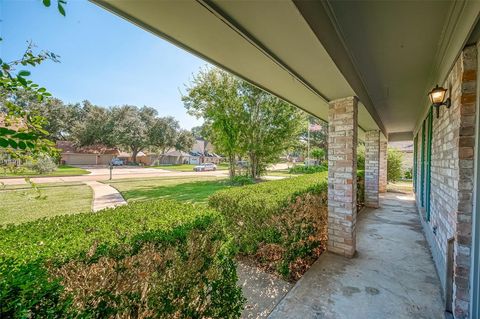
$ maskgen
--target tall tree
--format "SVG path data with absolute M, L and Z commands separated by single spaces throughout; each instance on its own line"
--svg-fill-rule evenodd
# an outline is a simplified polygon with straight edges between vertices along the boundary
M 108 109 L 93 105 L 88 101 L 84 101 L 79 112 L 80 114 L 78 120 L 72 124 L 70 137 L 78 146 L 84 146 L 98 144 L 110 144 L 110 131 L 109 127 L 111 120 L 111 111 Z
M 160 117 L 155 119 L 150 131 L 149 136 L 151 146 L 155 148 L 161 155 L 165 154 L 168 150 L 175 147 L 176 140 L 177 136 L 177 131 L 180 129 L 178 121 L 171 117 Z
M 241 81 L 218 69 L 204 69 L 197 74 L 187 88 L 187 94 L 182 97 L 185 106 L 189 114 L 204 119 L 204 132 L 215 147 L 218 152 L 225 155 L 229 163 L 229 173 L 231 177 L 235 177 L 236 167 L 236 158 L 244 153 L 242 148 L 241 137 L 242 124 L 238 117 L 244 113 L 242 100 L 237 92 Z
M 188 152 L 193 146 L 195 142 L 195 139 L 193 135 L 190 131 L 186 130 L 179 130 L 176 134 L 175 147 L 177 150 L 182 151 Z
M 244 113 L 241 118 L 244 129 L 242 131 L 242 143 L 249 159 L 251 176 L 255 178 L 259 177 L 266 169 L 267 164 L 273 163 L 277 161 L 282 152 L 290 148 L 296 143 L 301 132 L 301 128 L 305 118 L 301 111 L 291 105 L 268 93 L 246 82 L 240 82 L 239 93 L 243 101 Z
M 264 91 L 225 72 L 217 69 L 207 69 L 199 72 L 187 88 L 187 94 L 182 99 L 189 113 L 205 120 L 205 130 L 218 152 L 226 154 L 230 165 L 230 175 L 234 177 L 236 157 L 247 155 L 250 162 L 250 175 L 255 178 L 259 177 L 268 164 L 276 161 L 281 153 L 292 146 L 298 140 L 301 130 L 301 126 L 305 120 L 303 114 L 293 106 Z
M 132 159 L 136 164 L 138 153 L 150 146 L 150 135 L 151 129 L 155 122 L 155 118 L 157 113 L 155 109 L 147 107 L 139 108 L 135 106 L 126 105 L 119 107 L 115 107 L 111 109 L 111 115 L 109 123 L 109 133 L 108 144 L 113 145 L 118 145 L 128 149 L 132 152 Z

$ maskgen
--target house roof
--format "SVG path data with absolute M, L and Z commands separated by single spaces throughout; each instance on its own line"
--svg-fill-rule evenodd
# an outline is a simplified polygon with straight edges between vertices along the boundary
M 116 148 L 110 147 L 102 144 L 96 144 L 87 146 L 77 147 L 73 141 L 57 141 L 55 146 L 63 152 L 61 153 L 73 153 L 96 154 L 101 154 L 118 155 L 120 151 Z
M 190 154 L 182 151 L 174 150 L 172 151 L 168 151 L 170 152 L 165 153 L 165 155 L 174 156 L 182 156 L 186 157 L 191 156 Z

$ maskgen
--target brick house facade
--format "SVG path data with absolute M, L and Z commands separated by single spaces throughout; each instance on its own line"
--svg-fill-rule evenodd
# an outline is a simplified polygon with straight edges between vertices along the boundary
M 472 233 L 472 220 L 474 189 L 475 118 L 477 94 L 477 46 L 473 45 L 465 48 L 458 59 L 443 86 L 450 89 L 451 108 L 440 107 L 439 118 L 436 118 L 436 109 L 432 111 L 415 134 L 416 138 L 416 158 L 415 195 L 426 237 L 432 252 L 444 293 L 447 310 L 452 310 L 456 318 L 468 318 L 470 294 L 469 280 L 470 276 Z

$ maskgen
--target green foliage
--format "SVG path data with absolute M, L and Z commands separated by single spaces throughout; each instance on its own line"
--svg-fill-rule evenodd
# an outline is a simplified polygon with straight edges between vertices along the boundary
M 223 214 L 226 218 L 228 229 L 233 235 L 239 253 L 252 256 L 258 253 L 260 248 L 266 245 L 275 245 L 280 253 L 274 270 L 288 279 L 297 276 L 293 273 L 294 265 L 298 258 L 310 258 L 320 249 L 321 241 L 318 236 L 325 225 L 316 214 L 321 214 L 323 209 L 325 220 L 326 218 L 327 173 L 317 173 L 293 178 L 222 190 L 215 193 L 209 199 L 209 205 Z M 312 209 L 308 204 L 298 206 L 296 211 L 293 207 L 301 198 L 308 195 L 321 196 L 313 201 L 314 205 L 320 205 Z
M 365 168 L 365 145 L 361 144 L 357 146 L 357 169 L 360 170 L 364 170 Z
M 39 174 L 45 174 L 53 172 L 57 169 L 57 165 L 56 164 L 51 157 L 46 156 L 42 156 L 27 164 L 28 168 Z
M 231 177 L 229 183 L 234 186 L 243 186 L 247 185 L 254 184 L 254 181 L 252 177 L 244 175 L 236 175 L 238 176 Z
M 311 150 L 311 155 L 319 164 L 325 157 L 326 153 L 324 149 L 320 148 L 313 148 L 315 149 Z
M 198 206 L 161 200 L 131 204 L 97 213 L 88 213 L 45 219 L 0 229 L 0 317 L 17 318 L 56 318 L 143 317 L 150 313 L 159 318 L 238 318 L 243 304 L 240 288 L 235 285 L 237 280 L 230 242 L 217 212 Z
M 0 126 L 0 148 L 12 158 L 25 160 L 30 157 L 34 157 L 43 154 L 54 155 L 56 151 L 52 142 L 47 139 L 48 132 L 44 130 L 45 119 L 37 113 L 29 110 L 16 103 L 16 97 L 20 94 L 28 94 L 38 101 L 43 101 L 52 95 L 46 91 L 47 90 L 27 79 L 30 75 L 30 71 L 24 70 L 16 70 L 20 67 L 33 67 L 37 66 L 46 60 L 51 60 L 58 63 L 58 56 L 53 53 L 45 51 L 38 53 L 33 52 L 34 45 L 30 42 L 25 52 L 19 60 L 7 62 L 0 59 L 0 114 Z
M 392 182 L 397 181 L 401 178 L 402 178 L 402 166 L 403 154 L 399 151 L 395 149 L 391 148 L 388 149 L 387 162 L 387 180 Z
M 296 143 L 301 132 L 304 117 L 300 111 L 291 105 L 264 91 L 223 71 L 216 69 L 209 69 L 201 71 L 195 76 L 182 99 L 189 114 L 194 116 L 203 118 L 205 122 L 202 132 L 213 144 L 218 152 L 226 155 L 230 165 L 230 175 L 234 177 L 237 158 L 248 157 L 249 163 L 249 174 L 254 178 L 259 177 L 265 170 L 267 165 L 276 161 L 281 153 L 292 147 Z
M 295 165 L 289 169 L 289 173 L 292 174 L 309 174 L 321 172 L 324 172 L 328 170 L 328 167 L 325 165 L 317 165 L 309 166 L 299 165 Z
M 135 106 L 127 105 L 115 107 L 109 109 L 94 105 L 87 101 L 84 101 L 82 106 L 64 106 L 64 114 L 68 109 L 74 119 L 70 125 L 68 134 L 77 145 L 84 146 L 98 144 L 103 144 L 132 151 L 133 160 L 135 163 L 137 154 L 141 151 L 149 150 L 158 152 L 162 154 L 173 148 L 186 151 L 190 149 L 194 143 L 193 135 L 189 132 L 185 130 L 181 130 L 178 121 L 171 117 L 158 117 L 155 109 L 145 106 L 141 108 Z
M 406 178 L 404 179 L 412 179 L 412 169 L 410 168 L 409 170 L 405 171 L 404 177 Z

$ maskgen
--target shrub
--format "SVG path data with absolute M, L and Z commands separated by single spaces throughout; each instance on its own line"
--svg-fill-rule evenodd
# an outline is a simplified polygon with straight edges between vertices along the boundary
M 288 179 L 273 181 L 218 191 L 209 198 L 209 205 L 216 209 L 224 215 L 228 229 L 234 238 L 237 252 L 246 257 L 253 260 L 262 267 L 270 271 L 275 271 L 290 280 L 296 280 L 304 273 L 325 248 L 327 237 L 327 173 L 318 173 Z
M 365 168 L 365 146 L 362 144 L 357 146 L 357 169 L 360 170 L 364 170 Z
M 399 151 L 395 149 L 391 148 L 388 149 L 387 164 L 387 180 L 390 181 L 396 181 L 402 178 L 402 164 L 403 154 Z
M 322 172 L 326 172 L 329 168 L 325 165 L 316 165 L 310 166 L 296 165 L 289 169 L 289 173 L 292 174 L 310 174 Z
M 190 204 L 182 204 L 172 201 L 162 200 L 132 204 L 100 212 L 56 217 L 0 229 L 0 318 L 147 318 L 238 318 L 244 301 L 240 289 L 236 285 L 237 279 L 231 244 L 217 213 L 211 210 Z
M 320 148 L 314 148 L 311 152 L 312 157 L 319 163 L 324 159 L 326 153 L 324 149 Z
M 407 170 L 404 175 L 405 179 L 412 179 L 412 170 L 411 168 Z
M 254 184 L 254 180 L 250 176 L 242 175 L 237 175 L 231 178 L 230 179 L 229 183 L 234 186 L 242 186 L 247 185 Z
M 42 156 L 37 159 L 33 162 L 27 165 L 28 167 L 29 168 L 39 174 L 44 174 L 52 172 L 56 170 L 57 169 L 57 165 L 56 164 L 51 157 L 46 156 Z

